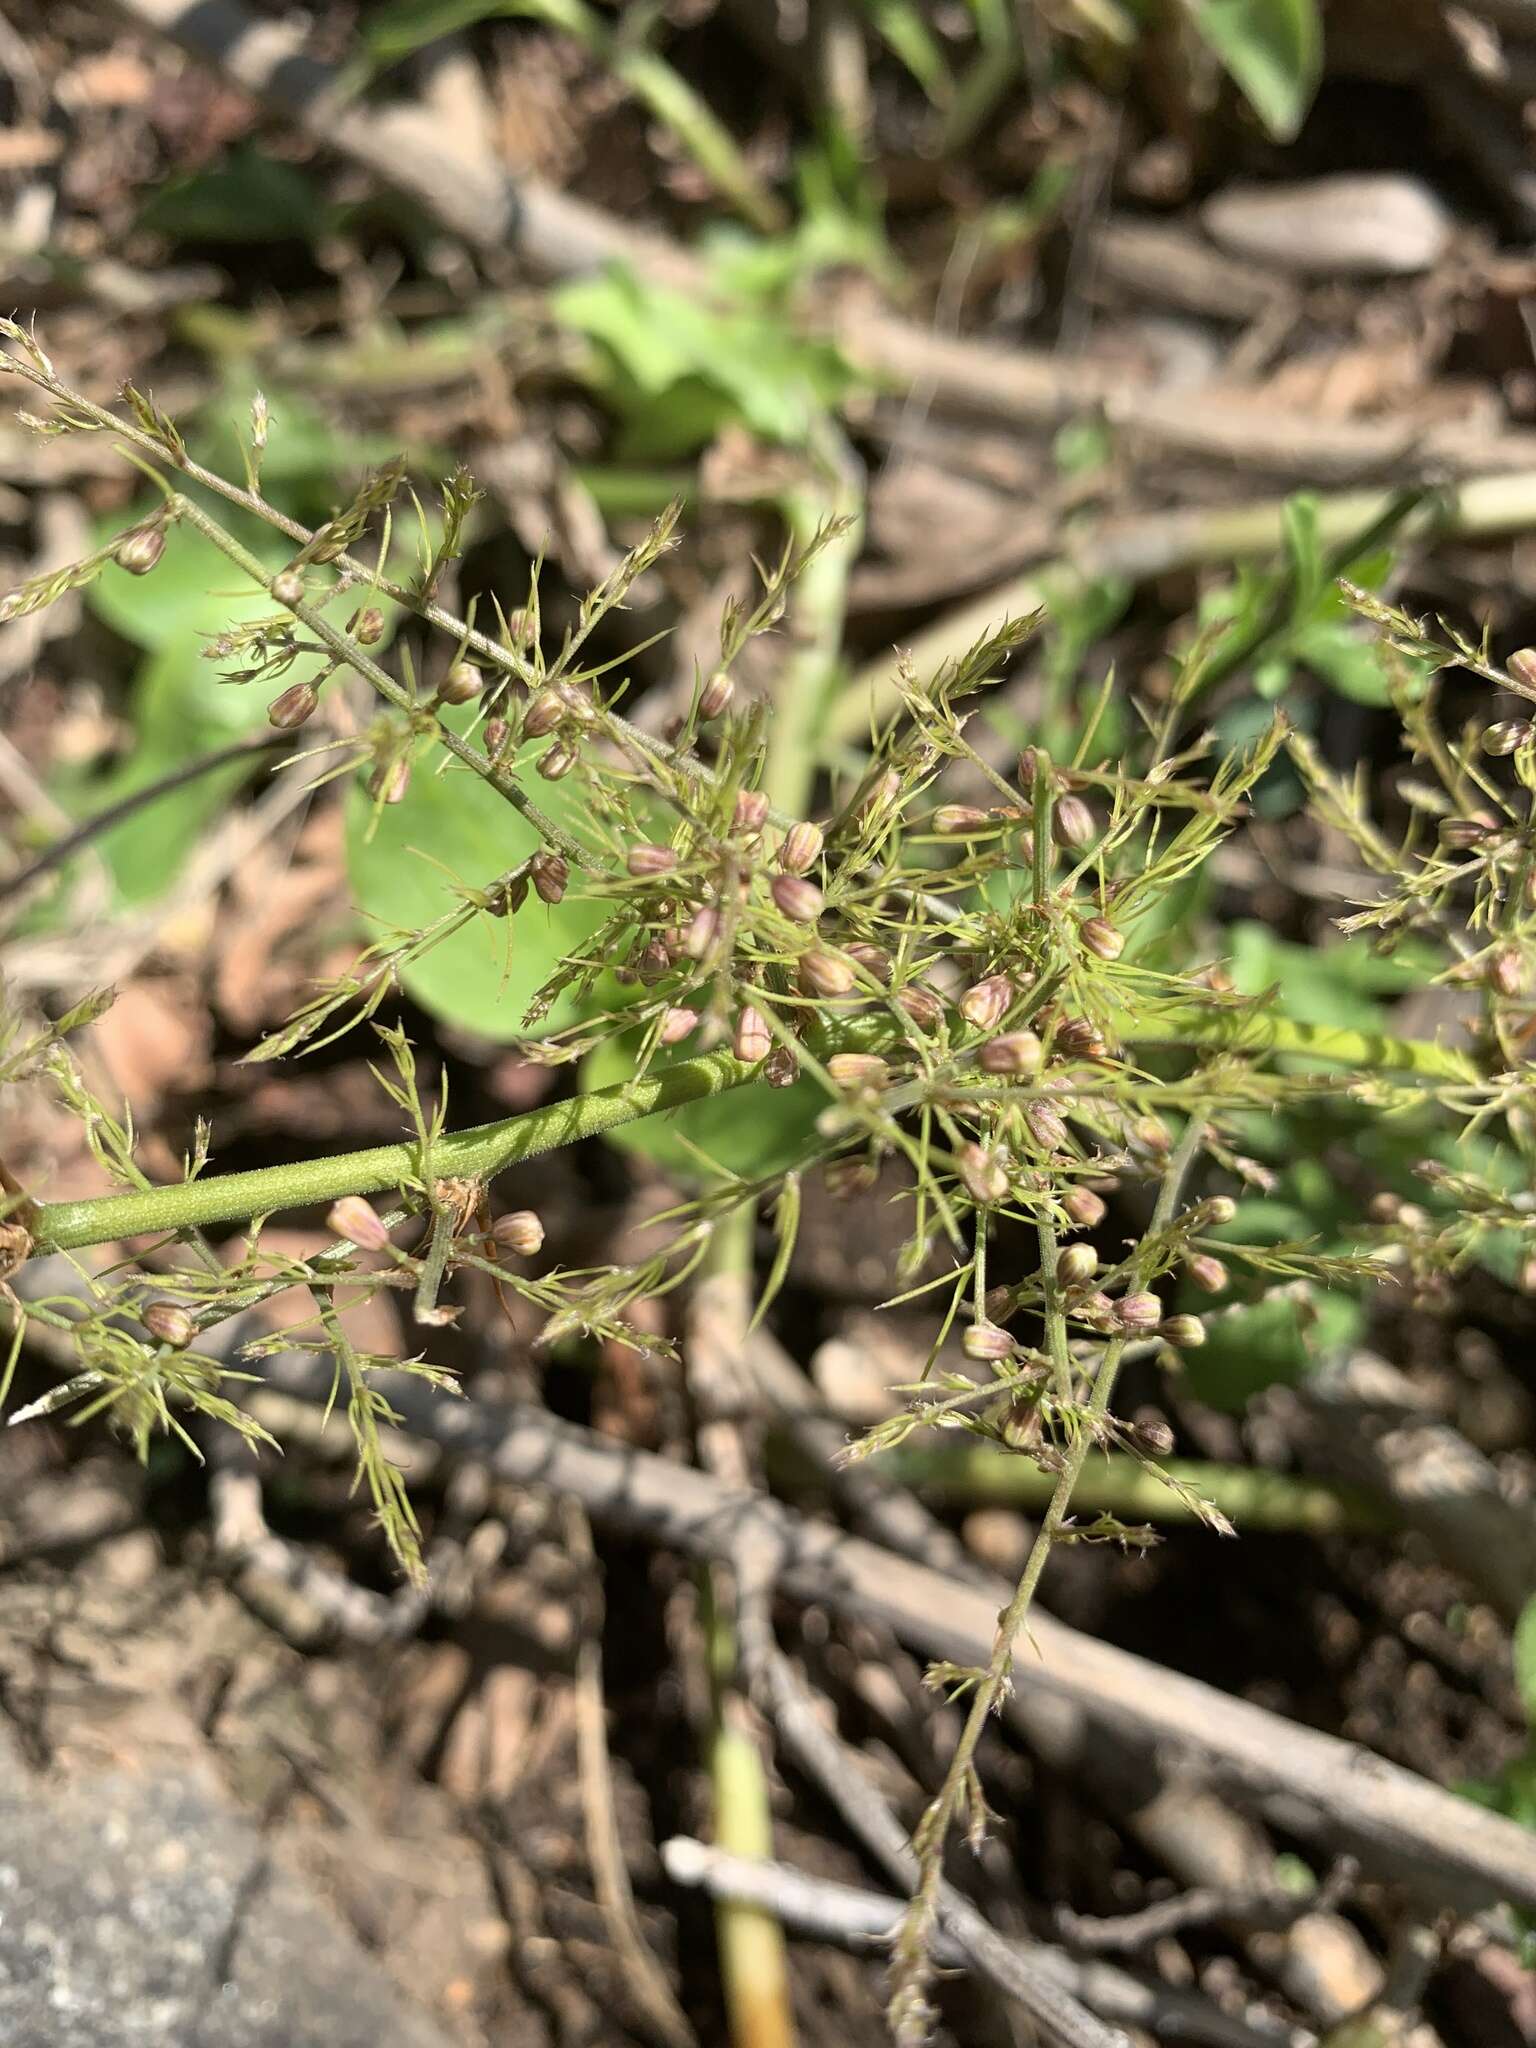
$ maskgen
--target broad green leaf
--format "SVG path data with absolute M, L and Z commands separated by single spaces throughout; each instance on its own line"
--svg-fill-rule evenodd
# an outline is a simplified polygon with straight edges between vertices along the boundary
M 171 179 L 147 203 L 139 215 L 139 226 L 181 242 L 264 244 L 281 240 L 314 241 L 326 231 L 331 212 L 306 173 L 246 143 L 229 150 L 220 163 Z
M 1307 1305 L 1283 1296 L 1207 1320 L 1206 1344 L 1183 1355 L 1184 1376 L 1194 1397 L 1227 1412 L 1240 1412 L 1252 1397 L 1273 1384 L 1292 1384 L 1304 1377 L 1318 1360 L 1359 1340 L 1367 1323 L 1364 1307 L 1351 1293 L 1319 1291 Z M 1209 1297 L 1201 1296 L 1182 1304 L 1197 1312 L 1209 1308 Z
M 801 1161 L 814 1143 L 816 1118 L 827 1105 L 827 1093 L 809 1076 L 782 1090 L 755 1082 L 721 1096 L 709 1098 L 614 1129 L 607 1135 L 621 1148 L 638 1153 L 676 1178 L 696 1181 L 708 1177 L 710 1161 L 727 1173 L 749 1178 L 787 1171 Z M 622 1034 L 594 1050 L 582 1063 L 581 1085 L 587 1093 L 621 1082 L 631 1074 L 638 1034 Z M 656 1064 L 665 1066 L 690 1056 L 686 1046 L 664 1053 Z
M 347 827 L 348 869 L 357 903 L 377 924 L 380 937 L 395 928 L 426 926 L 463 900 L 457 882 L 472 888 L 486 885 L 542 844 L 532 826 L 480 778 L 451 760 L 441 773 L 431 755 L 418 760 L 404 801 L 383 808 L 374 827 L 374 806 L 359 782 L 349 796 Z M 534 894 L 508 919 L 478 913 L 464 928 L 406 967 L 401 978 L 408 992 L 434 1015 L 500 1042 L 519 1035 L 530 999 L 560 963 L 605 921 L 611 906 L 581 897 L 579 879 L 573 875 L 571 889 L 559 906 L 547 906 Z M 545 813 L 571 826 L 580 821 L 581 796 L 571 782 L 544 783 L 533 774 L 534 748 L 522 757 L 521 768 Z M 562 997 L 539 1027 L 541 1031 L 568 1024 L 575 1013 L 571 998 Z
M 1536 1727 L 1536 1592 L 1523 1605 L 1516 1623 L 1513 1636 L 1513 1652 L 1515 1675 L 1527 1722 Z
M 1382 1007 L 1375 998 L 1399 994 L 1415 986 L 1424 971 L 1423 955 L 1404 949 L 1390 958 L 1374 954 L 1365 938 L 1346 939 L 1320 949 L 1301 946 L 1276 938 L 1265 926 L 1244 919 L 1228 929 L 1230 971 L 1240 993 L 1257 997 L 1274 987 L 1281 1012 L 1303 1023 L 1370 1029 L 1383 1021 Z
M 1322 75 L 1323 35 L 1317 0 L 1193 0 L 1192 17 L 1195 25 L 1275 141 L 1288 142 L 1298 134 Z

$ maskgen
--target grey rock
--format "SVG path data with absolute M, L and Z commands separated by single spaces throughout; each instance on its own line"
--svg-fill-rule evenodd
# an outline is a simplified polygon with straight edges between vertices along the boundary
M 210 1786 L 164 1775 L 99 1774 L 57 1785 L 34 1777 L 0 1744 L 0 2040 L 9 2048 L 385 2048 L 449 2048 L 448 2037 L 403 1999 L 381 1968 L 315 1895 L 269 1861 L 261 1835 Z
M 1233 253 L 1299 276 L 1367 277 L 1415 274 L 1430 269 L 1447 248 L 1453 229 L 1452 218 L 1434 193 L 1416 179 L 1390 174 L 1361 174 L 1321 178 L 1292 184 L 1230 186 L 1212 197 L 1201 210 L 1202 225 L 1215 240 Z

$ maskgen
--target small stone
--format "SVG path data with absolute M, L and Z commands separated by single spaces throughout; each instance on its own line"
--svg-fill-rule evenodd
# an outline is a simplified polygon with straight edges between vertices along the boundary
M 1417 179 L 1395 174 L 1348 174 L 1293 183 L 1231 185 L 1208 200 L 1200 215 L 1206 231 L 1228 250 L 1298 276 L 1371 277 L 1414 275 L 1431 269 L 1444 253 L 1453 232 L 1453 219 L 1436 195 Z

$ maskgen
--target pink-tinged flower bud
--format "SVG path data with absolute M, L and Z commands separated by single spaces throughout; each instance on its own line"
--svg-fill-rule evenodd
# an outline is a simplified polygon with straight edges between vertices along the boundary
M 454 705 L 461 705 L 472 701 L 482 692 L 484 680 L 480 670 L 468 662 L 458 662 L 451 667 L 439 685 L 438 694 L 441 701 Z
M 1367 1213 L 1371 1220 L 1379 1224 L 1388 1225 L 1396 1221 L 1402 1206 L 1402 1198 L 1392 1190 L 1382 1190 L 1373 1195 L 1367 1206 Z
M 770 807 L 768 796 L 762 790 L 743 790 L 737 793 L 733 813 L 733 825 L 735 830 L 749 836 L 759 833 L 767 819 Z
M 944 1021 L 944 1005 L 939 996 L 923 984 L 915 982 L 909 984 L 896 993 L 894 1000 L 917 1029 L 925 1033 L 935 1033 Z
M 1417 1203 L 1403 1202 L 1398 1208 L 1396 1220 L 1399 1228 L 1409 1232 L 1418 1232 L 1428 1228 L 1431 1221 L 1429 1213 Z
M 1047 1100 L 1035 1099 L 1026 1104 L 1023 1111 L 1025 1122 L 1036 1145 L 1046 1152 L 1064 1148 L 1067 1142 L 1067 1126 L 1061 1114 Z
M 808 924 L 816 922 L 825 906 L 822 891 L 802 875 L 785 872 L 774 877 L 770 885 L 770 893 L 775 904 L 783 915 L 795 922 Z
M 626 865 L 631 876 L 638 878 L 654 878 L 671 872 L 678 866 L 678 857 L 674 849 L 654 844 L 642 844 L 631 848 L 627 856 Z
M 190 1313 L 183 1305 L 169 1300 L 157 1300 L 147 1305 L 141 1312 L 141 1322 L 146 1330 L 157 1342 L 181 1350 L 191 1343 L 196 1333 L 196 1326 Z
M 799 1066 L 795 1054 L 787 1044 L 779 1044 L 774 1046 L 763 1065 L 763 1076 L 770 1087 L 781 1088 L 792 1086 L 799 1077 Z
M 1160 1334 L 1165 1342 L 1177 1349 L 1183 1350 L 1197 1348 L 1206 1342 L 1206 1328 L 1200 1317 L 1192 1314 L 1178 1314 L 1167 1319 L 1160 1327 Z
M 855 971 L 848 960 L 820 949 L 814 949 L 800 955 L 797 965 L 798 978 L 802 987 L 808 994 L 827 999 L 845 996 L 855 988 Z
M 1088 1323 L 1097 1328 L 1107 1330 L 1117 1327 L 1118 1305 L 1106 1294 L 1101 1291 L 1096 1291 L 1074 1299 L 1071 1310 L 1074 1319 Z
M 1054 1040 L 1055 1049 L 1065 1057 L 1084 1058 L 1100 1058 L 1106 1052 L 1105 1041 L 1099 1032 L 1088 1020 L 1076 1017 L 1066 1017 L 1057 1023 Z
M 1098 1254 L 1090 1245 L 1075 1242 L 1061 1250 L 1057 1259 L 1056 1278 L 1064 1286 L 1081 1286 L 1093 1277 L 1099 1266 Z
M 492 1227 L 491 1236 L 499 1247 L 521 1257 L 531 1257 L 539 1252 L 545 1240 L 545 1229 L 537 1213 L 530 1210 L 520 1210 L 505 1214 L 496 1220 Z
M 393 805 L 402 802 L 409 791 L 412 769 L 409 757 L 401 756 L 391 762 L 380 763 L 375 769 L 368 783 L 369 795 L 386 804 Z
M 1038 759 L 1036 749 L 1031 746 L 1022 750 L 1018 758 L 1017 769 L 1017 779 L 1027 796 L 1033 791 L 1037 779 Z
M 1191 1257 L 1185 1264 L 1184 1271 L 1191 1282 L 1202 1291 L 1212 1294 L 1219 1294 L 1228 1287 L 1230 1278 L 1227 1267 L 1221 1260 L 1211 1255 L 1202 1253 Z
M 875 1054 L 843 1052 L 834 1054 L 827 1060 L 827 1072 L 840 1087 L 853 1088 L 880 1088 L 889 1077 L 889 1067 L 884 1059 Z
M 362 1250 L 381 1251 L 390 1243 L 388 1233 L 376 1210 L 360 1195 L 347 1195 L 335 1202 L 326 1216 L 327 1227 L 338 1237 L 349 1241 Z
M 537 762 L 537 771 L 541 778 L 550 781 L 562 780 L 577 767 L 580 757 L 577 749 L 563 741 L 556 741 L 541 754 Z
M 1131 1126 L 1130 1135 L 1135 1144 L 1154 1156 L 1160 1158 L 1165 1156 L 1172 1150 L 1172 1137 L 1162 1120 L 1153 1114 L 1137 1119 Z
M 569 870 L 565 859 L 557 853 L 544 850 L 533 855 L 529 864 L 529 876 L 536 892 L 542 901 L 551 906 L 560 903 L 567 891 Z
M 1095 916 L 1082 921 L 1080 932 L 1084 945 L 1099 958 L 1107 962 L 1116 960 L 1124 950 L 1124 935 L 1107 918 Z
M 978 1050 L 978 1063 L 984 1072 L 998 1076 L 1027 1076 L 1038 1072 L 1043 1064 L 1044 1052 L 1040 1041 L 1035 1032 L 1025 1029 L 1001 1035 L 984 1043 Z
M 774 1048 L 774 1039 L 761 1013 L 754 1006 L 746 1005 L 738 1012 L 733 1035 L 733 1051 L 736 1058 L 746 1064 L 756 1064 L 765 1060 Z
M 315 687 L 306 681 L 289 686 L 270 702 L 267 712 L 268 722 L 278 730 L 294 730 L 301 726 L 313 715 L 319 704 L 319 694 Z
M 694 1031 L 699 1022 L 699 1013 L 688 1006 L 669 1007 L 663 1014 L 659 1032 L 660 1043 L 669 1046 L 682 1042 Z
M 709 677 L 701 690 L 698 702 L 698 717 L 705 722 L 710 721 L 722 715 L 732 702 L 735 692 L 734 680 L 725 671 L 717 671 Z
M 866 829 L 878 821 L 899 797 L 901 788 L 900 776 L 894 768 L 887 768 L 878 775 L 859 802 L 856 816 L 861 828 Z
M 989 1323 L 974 1323 L 965 1330 L 962 1340 L 962 1348 L 966 1356 L 976 1362 L 1002 1362 L 1012 1357 L 1017 1349 L 1015 1340 L 999 1327 Z
M 987 812 L 974 806 L 959 804 L 942 805 L 934 814 L 932 822 L 934 831 L 945 836 L 963 836 L 974 835 L 988 829 L 991 821 Z
M 1014 999 L 1015 990 L 1007 975 L 997 974 L 984 979 L 971 986 L 961 997 L 958 1006 L 961 1016 L 977 1030 L 990 1031 L 999 1023 Z
M 516 875 L 507 880 L 499 889 L 491 891 L 486 907 L 491 915 L 502 917 L 514 914 L 521 909 L 528 897 L 528 878 L 524 875 Z
M 652 987 L 669 976 L 673 968 L 670 952 L 663 938 L 653 937 L 641 949 L 638 956 L 637 969 L 641 984 Z
M 1476 850 L 1499 832 L 1499 822 L 1491 813 L 1484 811 L 1464 817 L 1452 817 L 1441 820 L 1438 827 L 1439 845 L 1450 851 Z
M 1526 719 L 1513 719 L 1493 723 L 1482 732 L 1480 744 L 1483 752 L 1489 756 L 1502 757 L 1511 755 L 1529 744 L 1536 733 L 1536 726 Z
M 1529 1295 L 1536 1294 L 1536 1253 L 1525 1259 L 1521 1267 L 1519 1278 L 1519 1284 L 1521 1291 Z
M 553 690 L 547 689 L 538 692 L 531 700 L 524 711 L 522 723 L 524 737 L 531 739 L 541 738 L 555 731 L 565 720 L 566 710 L 560 698 Z
M 358 644 L 364 647 L 374 646 L 382 639 L 385 628 L 384 615 L 378 607 L 370 606 L 357 610 L 348 623 L 347 631 Z
M 960 1146 L 956 1154 L 957 1170 L 968 1192 L 976 1203 L 987 1206 L 1003 1201 L 1009 1192 L 1010 1182 L 1007 1170 L 994 1153 L 978 1143 L 968 1142 Z
M 1207 1198 L 1198 1205 L 1196 1213 L 1199 1227 L 1210 1228 L 1228 1225 L 1235 1220 L 1237 1213 L 1237 1204 L 1231 1196 L 1219 1195 Z
M 1091 844 L 1097 835 L 1097 826 L 1093 813 L 1085 801 L 1075 795 L 1069 794 L 1058 798 L 1052 813 L 1052 831 L 1059 845 L 1068 850 L 1082 850 Z
M 305 590 L 303 576 L 298 570 L 290 568 L 280 572 L 273 578 L 270 588 L 271 595 L 276 602 L 292 610 L 304 600 Z
M 852 941 L 844 948 L 846 956 L 864 973 L 882 986 L 889 985 L 892 973 L 892 961 L 889 953 L 877 945 L 862 941 Z
M 1126 1432 L 1128 1448 L 1145 1456 L 1156 1458 L 1165 1457 L 1173 1450 L 1176 1439 L 1173 1430 L 1164 1417 L 1151 1412 L 1137 1417 Z
M 705 905 L 696 910 L 684 933 L 683 950 L 688 957 L 696 961 L 702 960 L 713 950 L 721 931 L 721 914 L 715 906 Z
M 1536 650 L 1526 647 L 1511 654 L 1506 664 L 1509 674 L 1528 688 L 1536 688 Z
M 822 830 L 814 823 L 799 820 L 789 828 L 778 850 L 777 859 L 779 867 L 788 875 L 806 875 L 821 857 L 824 841 Z
M 125 534 L 118 542 L 114 554 L 117 564 L 129 573 L 139 576 L 147 575 L 156 567 L 165 552 L 166 540 L 164 529 L 158 526 L 141 526 Z
M 1156 1330 L 1162 1319 L 1162 1305 L 1158 1297 L 1150 1292 L 1137 1292 L 1123 1297 L 1116 1306 L 1116 1317 L 1122 1328 L 1136 1332 Z
M 1527 978 L 1524 958 L 1518 947 L 1501 947 L 1490 959 L 1488 971 L 1489 986 L 1498 994 L 1511 998 L 1520 996 L 1525 990 Z
M 487 720 L 484 730 L 484 742 L 487 755 L 493 763 L 499 760 L 507 746 L 511 736 L 510 727 L 507 721 L 498 715 Z
M 1062 1198 L 1062 1206 L 1068 1216 L 1077 1227 L 1085 1229 L 1095 1228 L 1102 1223 L 1107 1212 L 1105 1203 L 1097 1193 L 1087 1187 L 1077 1186 L 1069 1190 Z

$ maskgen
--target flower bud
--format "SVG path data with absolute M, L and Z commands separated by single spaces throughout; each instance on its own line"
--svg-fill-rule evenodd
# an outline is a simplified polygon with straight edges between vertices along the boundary
M 1024 1105 L 1024 1119 L 1034 1141 L 1042 1150 L 1051 1151 L 1064 1148 L 1067 1141 L 1067 1126 L 1059 1112 L 1047 1101 L 1037 1098 Z
M 1450 851 L 1462 851 L 1475 850 L 1496 834 L 1499 828 L 1497 819 L 1490 813 L 1483 811 L 1470 816 L 1445 818 L 1440 821 L 1438 828 L 1439 845 Z
M 1169 1318 L 1161 1324 L 1159 1334 L 1170 1345 L 1179 1350 L 1197 1348 L 1206 1342 L 1206 1328 L 1200 1317 L 1192 1314 L 1178 1314 Z
M 982 1071 L 999 1076 L 1031 1075 L 1039 1071 L 1043 1062 L 1043 1048 L 1037 1035 L 1032 1030 L 1022 1029 L 990 1039 L 980 1047 L 977 1057 Z
M 1056 1280 L 1064 1286 L 1079 1286 L 1091 1279 L 1098 1269 L 1099 1261 L 1097 1252 L 1089 1244 L 1075 1243 L 1060 1251 L 1056 1266 Z
M 901 779 L 895 768 L 887 768 L 878 775 L 861 800 L 855 815 L 861 829 L 867 829 L 879 820 L 901 794 Z
M 1212 1294 L 1218 1294 L 1224 1291 L 1231 1282 L 1227 1266 L 1219 1259 L 1211 1255 L 1201 1253 L 1194 1256 L 1185 1263 L 1184 1271 L 1191 1282 L 1202 1291 Z
M 735 685 L 732 678 L 725 671 L 717 671 L 710 676 L 701 689 L 698 702 L 698 717 L 707 722 L 720 716 L 729 706 L 735 694 Z
M 1103 1056 L 1106 1050 L 1105 1042 L 1099 1031 L 1086 1018 L 1068 1017 L 1058 1021 L 1054 1037 L 1054 1048 L 1066 1057 L 1097 1058 Z
M 327 521 L 316 529 L 304 552 L 309 559 L 321 563 L 328 563 L 337 559 L 345 551 L 345 539 L 333 521 Z
M 755 1064 L 765 1060 L 774 1047 L 774 1039 L 762 1015 L 754 1006 L 742 1006 L 736 1018 L 733 1039 L 733 1051 L 736 1058 L 744 1063 Z
M 795 922 L 808 924 L 816 922 L 825 906 L 821 889 L 800 874 L 784 873 L 774 877 L 770 885 L 770 893 L 775 904 L 783 915 Z
M 290 609 L 301 603 L 306 593 L 302 573 L 295 569 L 289 568 L 280 572 L 273 578 L 270 588 L 270 593 L 274 601 Z
M 644 986 L 653 986 L 669 976 L 673 967 L 670 952 L 663 938 L 653 936 L 641 949 L 638 956 L 637 969 L 639 979 Z
M 542 901 L 550 905 L 558 904 L 563 898 L 568 885 L 568 866 L 563 856 L 547 850 L 542 850 L 531 857 L 528 870 L 534 889 Z
M 371 606 L 358 609 L 348 623 L 347 631 L 360 646 L 368 647 L 377 644 L 383 636 L 385 625 L 384 615 L 378 607 Z
M 1001 1201 L 1008 1195 L 1010 1183 L 1007 1170 L 994 1153 L 978 1143 L 968 1141 L 959 1147 L 956 1154 L 956 1166 L 961 1179 L 973 1200 L 984 1207 Z
M 682 1042 L 694 1031 L 699 1022 L 699 1012 L 687 1006 L 674 1006 L 666 1009 L 662 1014 L 658 1037 L 662 1045 L 670 1046 Z
M 511 735 L 509 723 L 501 716 L 494 716 L 487 720 L 484 730 L 484 741 L 487 755 L 493 763 L 499 760 L 508 744 Z
M 798 821 L 789 828 L 778 850 L 777 859 L 779 867 L 788 875 L 805 875 L 820 860 L 824 843 L 822 830 L 815 824 L 807 821 Z
M 1483 753 L 1495 757 L 1509 756 L 1530 743 L 1536 728 L 1531 721 L 1523 719 L 1511 719 L 1490 724 L 1482 733 L 1480 743 Z
M 1209 1228 L 1228 1225 L 1235 1220 L 1237 1213 L 1237 1203 L 1231 1196 L 1220 1195 L 1207 1198 L 1198 1205 L 1197 1214 L 1201 1227 Z
M 935 992 L 921 983 L 912 982 L 896 993 L 894 1001 L 918 1029 L 926 1033 L 937 1031 L 943 1022 L 944 1008 L 942 1001 Z
M 1037 778 L 1038 758 L 1036 749 L 1031 746 L 1022 750 L 1018 758 L 1017 769 L 1017 779 L 1026 795 L 1033 791 Z
M 269 724 L 281 730 L 293 730 L 304 724 L 313 714 L 319 703 L 319 694 L 315 687 L 306 681 L 289 686 L 269 703 L 267 713 Z
M 855 972 L 849 961 L 819 948 L 801 954 L 797 964 L 798 978 L 803 989 L 809 994 L 823 998 L 834 998 L 848 995 L 855 987 Z
M 965 1330 L 962 1340 L 962 1349 L 967 1357 L 978 1362 L 1002 1362 L 1012 1357 L 1017 1347 L 1015 1341 L 1006 1331 L 991 1323 L 974 1323 Z
M 326 1216 L 327 1227 L 338 1237 L 349 1241 L 362 1250 L 381 1251 L 389 1244 L 388 1232 L 374 1207 L 360 1195 L 347 1195 L 335 1202 Z
M 114 557 L 118 565 L 128 572 L 138 576 L 147 575 L 156 567 L 163 555 L 166 543 L 165 532 L 160 526 L 142 526 L 127 533 L 117 544 Z
M 1108 920 L 1100 915 L 1085 919 L 1079 928 L 1084 945 L 1099 958 L 1107 962 L 1116 960 L 1123 951 L 1125 942 L 1123 934 Z
M 882 948 L 869 942 L 853 941 L 844 948 L 847 958 L 867 975 L 882 985 L 888 985 L 892 972 L 891 956 Z
M 1068 793 L 1058 799 L 1052 812 L 1052 831 L 1059 845 L 1068 850 L 1082 850 L 1092 843 L 1097 834 L 1097 825 L 1091 809 L 1081 798 Z
M 191 1343 L 196 1333 L 196 1326 L 190 1313 L 183 1305 L 169 1300 L 157 1300 L 147 1305 L 141 1312 L 141 1322 L 148 1333 L 159 1343 L 181 1350 Z
M 1164 1417 L 1149 1412 L 1137 1417 L 1126 1432 L 1127 1446 L 1147 1457 L 1166 1457 L 1173 1449 L 1176 1441 L 1174 1431 Z
M 579 754 L 575 748 L 562 741 L 556 741 L 541 754 L 537 762 L 537 771 L 541 778 L 551 781 L 563 779 L 575 769 L 579 762 Z
M 1167 1127 L 1160 1118 L 1153 1114 L 1135 1120 L 1130 1128 L 1130 1137 L 1139 1147 L 1159 1158 L 1166 1156 L 1172 1150 L 1172 1139 Z
M 382 762 L 374 770 L 368 783 L 369 795 L 386 804 L 393 805 L 402 802 L 409 790 L 412 770 L 409 756 L 401 756 L 391 762 Z
M 1498 994 L 1511 998 L 1520 996 L 1525 990 L 1527 978 L 1524 959 L 1519 948 L 1508 946 L 1497 950 L 1489 963 L 1488 978 L 1490 987 Z
M 1157 1328 L 1162 1318 L 1162 1305 L 1157 1295 L 1150 1292 L 1137 1292 L 1123 1297 L 1116 1305 L 1115 1312 L 1117 1320 L 1126 1331 L 1151 1331 Z
M 999 1023 L 1014 999 L 1013 984 L 1006 975 L 998 974 L 982 980 L 971 986 L 960 998 L 958 1008 L 963 1018 L 976 1029 L 990 1032 Z
M 628 873 L 634 878 L 654 878 L 671 872 L 678 866 L 678 856 L 673 849 L 655 844 L 640 844 L 630 849 L 626 859 Z
M 851 1052 L 840 1052 L 830 1056 L 827 1062 L 827 1072 L 840 1087 L 855 1088 L 880 1088 L 889 1077 L 889 1067 L 884 1059 L 874 1054 Z
M 1429 1213 L 1418 1203 L 1404 1202 L 1399 1205 L 1396 1216 L 1396 1222 L 1399 1228 L 1409 1232 L 1415 1232 L 1427 1229 L 1431 1221 Z
M 1536 688 L 1536 650 L 1526 647 L 1511 654 L 1505 665 L 1510 675 L 1529 688 Z
M 991 822 L 987 812 L 975 806 L 959 804 L 942 805 L 934 814 L 932 822 L 935 831 L 946 836 L 962 836 L 973 835 L 987 829 Z
M 519 1210 L 502 1215 L 492 1226 L 491 1237 L 500 1248 L 521 1257 L 530 1257 L 538 1253 L 545 1240 L 545 1230 L 539 1215 L 531 1210 Z
M 770 1087 L 780 1088 L 792 1086 L 799 1077 L 799 1065 L 793 1050 L 786 1044 L 776 1044 L 763 1065 L 763 1076 Z
M 473 701 L 483 689 L 483 677 L 480 670 L 468 662 L 458 662 L 450 668 L 438 688 L 439 699 L 447 704 L 460 705 Z
M 1075 1186 L 1062 1197 L 1062 1206 L 1068 1216 L 1077 1227 L 1085 1229 L 1095 1228 L 1103 1221 L 1107 1212 L 1105 1203 L 1099 1195 L 1087 1187 Z
M 1536 1294 L 1536 1254 L 1525 1258 L 1520 1271 L 1519 1284 L 1521 1291 L 1529 1295 Z
M 683 950 L 688 957 L 696 961 L 704 959 L 714 947 L 721 929 L 721 914 L 715 906 L 705 905 L 696 910 L 683 935 Z
M 873 1187 L 878 1177 L 878 1170 L 868 1159 L 856 1157 L 849 1157 L 829 1162 L 823 1170 L 823 1183 L 830 1198 L 841 1201 L 852 1199 Z
M 567 712 L 560 698 L 553 690 L 545 689 L 538 692 L 531 700 L 525 710 L 522 723 L 524 736 L 530 739 L 543 737 L 555 731 L 565 718 Z
M 1371 1220 L 1379 1224 L 1388 1225 L 1396 1221 L 1402 1206 L 1402 1198 L 1392 1190 L 1382 1190 L 1373 1195 L 1367 1206 L 1367 1213 Z
M 760 790 L 741 790 L 736 796 L 733 813 L 733 825 L 736 830 L 748 836 L 760 832 L 767 818 L 770 806 L 767 794 Z

